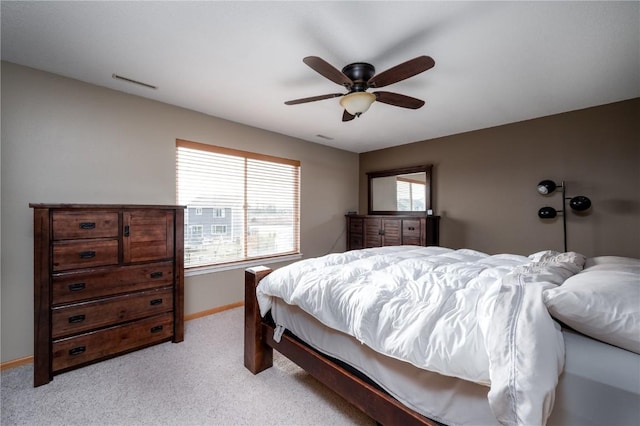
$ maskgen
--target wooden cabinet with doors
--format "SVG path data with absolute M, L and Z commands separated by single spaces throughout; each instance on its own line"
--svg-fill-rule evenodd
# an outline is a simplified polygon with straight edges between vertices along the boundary
M 421 245 L 426 246 L 439 244 L 439 216 L 433 216 L 420 217 L 416 216 L 381 215 L 347 215 L 347 250 L 396 245 Z
M 51 382 L 53 375 L 164 341 L 181 342 L 184 338 L 184 275 L 183 258 L 184 206 L 57 204 L 30 204 L 34 211 L 34 384 L 38 386 Z

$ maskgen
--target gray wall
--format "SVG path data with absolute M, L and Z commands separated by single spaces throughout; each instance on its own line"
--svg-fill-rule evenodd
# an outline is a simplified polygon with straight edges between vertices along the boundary
M 545 198 L 536 192 L 536 184 L 542 179 L 566 180 L 567 196 L 586 195 L 592 200 L 593 206 L 588 215 L 567 214 L 568 249 L 590 256 L 609 255 L 640 257 L 640 99 L 636 99 L 577 111 L 365 153 L 360 155 L 360 212 L 367 212 L 367 172 L 432 163 L 434 167 L 433 195 L 435 214 L 441 215 L 441 245 L 454 248 L 465 247 L 491 253 L 506 252 L 528 254 L 545 249 L 563 250 L 562 217 L 548 223 L 537 218 L 538 209 L 546 205 L 561 209 L 562 198 L 560 193 Z
M 1 293 L 1 358 L 2 362 L 33 355 L 33 235 L 32 212 L 28 203 L 108 203 L 175 204 L 175 142 L 177 138 L 301 160 L 301 249 L 306 258 L 344 249 L 344 214 L 358 206 L 358 155 L 230 122 L 188 110 L 133 96 L 8 63 L 2 62 L 1 228 L 2 240 Z M 216 273 L 187 277 L 185 281 L 185 312 L 192 314 L 243 300 L 243 268 Z

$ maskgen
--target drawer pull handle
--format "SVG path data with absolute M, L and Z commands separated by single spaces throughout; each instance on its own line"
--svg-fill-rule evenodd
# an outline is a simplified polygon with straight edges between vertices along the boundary
M 124 235 L 125 237 L 129 237 L 130 235 L 130 226 L 126 225 L 128 226 L 124 226 Z
M 96 252 L 94 251 L 84 251 L 79 253 L 79 257 L 82 259 L 88 259 L 92 258 L 96 256 Z
M 88 230 L 95 229 L 96 225 L 95 222 L 83 222 L 79 224 L 79 227 L 84 230 Z
M 86 286 L 87 285 L 83 282 L 78 282 L 80 283 L 75 283 L 71 284 L 67 287 L 70 289 L 68 290 L 73 292 L 76 291 L 84 290 Z
M 408 227 L 408 230 L 412 231 L 416 229 L 413 227 Z
M 85 315 L 83 314 L 78 315 L 72 316 L 68 318 L 68 321 L 70 324 L 79 323 L 83 322 L 85 319 Z
M 163 299 L 161 298 L 157 299 L 154 299 L 150 301 L 150 305 L 154 306 L 159 305 L 161 305 L 163 303 Z
M 157 333 L 163 330 L 163 326 L 162 325 L 158 325 L 151 328 L 150 331 L 152 333 Z
M 86 346 L 78 346 L 80 347 L 73 348 L 69 350 L 69 355 L 72 356 L 80 355 L 86 351 Z
M 163 276 L 163 272 L 159 272 L 161 271 L 157 272 L 152 272 L 150 275 L 151 278 L 161 278 Z

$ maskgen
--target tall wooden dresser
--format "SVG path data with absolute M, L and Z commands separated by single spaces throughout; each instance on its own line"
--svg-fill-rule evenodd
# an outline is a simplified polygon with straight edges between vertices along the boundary
M 439 216 L 411 216 L 389 215 L 347 215 L 347 250 L 396 245 L 420 245 L 427 246 L 439 244 Z
M 131 351 L 166 341 L 181 342 L 184 338 L 184 206 L 57 204 L 29 204 L 34 210 L 34 387 L 46 384 L 57 374 Z

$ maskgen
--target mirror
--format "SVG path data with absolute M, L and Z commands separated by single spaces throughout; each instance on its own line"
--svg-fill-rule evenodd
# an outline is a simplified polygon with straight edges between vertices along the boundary
M 431 210 L 431 165 L 419 166 L 367 173 L 368 177 L 368 188 L 369 192 L 368 211 L 370 215 L 380 214 L 393 215 L 411 215 L 422 216 L 427 214 L 427 210 Z

